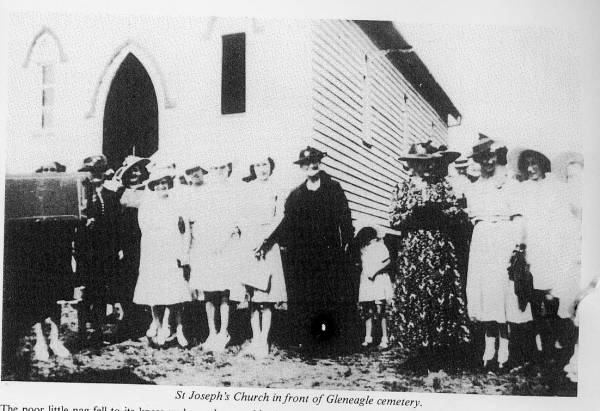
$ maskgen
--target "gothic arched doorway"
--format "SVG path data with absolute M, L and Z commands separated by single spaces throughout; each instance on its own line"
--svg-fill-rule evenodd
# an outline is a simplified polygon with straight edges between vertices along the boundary
M 104 110 L 103 125 L 103 145 L 102 150 L 108 160 L 109 166 L 116 170 L 120 166 L 127 155 L 133 154 L 143 157 L 147 157 L 153 154 L 158 148 L 158 108 L 156 94 L 151 78 L 142 63 L 130 52 L 122 62 L 111 83 Z

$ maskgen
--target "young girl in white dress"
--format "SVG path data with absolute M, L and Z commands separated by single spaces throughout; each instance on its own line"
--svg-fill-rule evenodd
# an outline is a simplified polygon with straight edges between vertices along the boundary
M 372 330 L 373 320 L 378 318 L 381 322 L 381 330 L 382 334 L 379 349 L 387 349 L 389 343 L 387 329 L 386 311 L 393 298 L 393 287 L 388 273 L 390 260 L 389 252 L 382 239 L 378 238 L 377 231 L 372 227 L 364 227 L 356 234 L 355 243 L 360 250 L 362 268 L 361 273 L 359 291 L 359 302 L 365 318 L 365 338 L 362 344 L 365 348 L 373 344 Z
M 134 294 L 133 303 L 151 306 L 152 321 L 146 335 L 160 346 L 164 344 L 171 335 L 170 322 L 171 311 L 174 315 L 176 324 L 176 339 L 183 348 L 188 344 L 183 332 L 182 319 L 182 303 L 190 301 L 190 291 L 180 266 L 187 260 L 184 238 L 179 229 L 178 225 L 181 214 L 179 206 L 171 196 L 173 185 L 174 173 L 172 168 L 158 168 L 152 172 L 148 181 L 148 189 L 140 202 L 138 220 L 142 236 L 139 275 Z
M 266 252 L 255 252 L 273 232 L 283 217 L 283 196 L 271 178 L 275 163 L 270 157 L 256 162 L 250 166 L 250 176 L 244 179 L 249 182 L 243 190 L 244 196 L 243 215 L 241 230 L 241 238 L 244 245 L 243 253 L 248 254 L 241 257 L 239 261 L 245 265 L 246 274 L 241 281 L 246 284 L 250 299 L 251 325 L 253 337 L 247 353 L 257 358 L 266 356 L 269 352 L 269 345 L 268 341 L 273 309 L 281 306 L 288 301 L 279 246 L 275 244 Z

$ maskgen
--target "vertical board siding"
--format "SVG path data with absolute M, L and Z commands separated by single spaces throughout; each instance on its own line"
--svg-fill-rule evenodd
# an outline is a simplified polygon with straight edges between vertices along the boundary
M 437 145 L 447 143 L 447 126 L 434 110 L 386 57 L 375 57 L 373 53 L 378 49 L 363 31 L 352 21 L 314 21 L 312 44 L 312 66 L 313 144 L 329 154 L 323 161 L 328 172 L 341 184 L 347 195 L 354 219 L 389 228 L 388 215 L 388 206 L 391 193 L 398 182 L 407 178 L 407 174 L 398 158 L 413 143 L 431 140 Z M 366 65 L 365 53 L 370 53 L 368 84 L 365 80 Z

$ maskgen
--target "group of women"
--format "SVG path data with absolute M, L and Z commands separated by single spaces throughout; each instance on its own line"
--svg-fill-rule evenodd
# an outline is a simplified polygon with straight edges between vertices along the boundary
M 252 342 L 246 351 L 252 356 L 265 356 L 268 352 L 268 339 L 273 309 L 286 302 L 287 298 L 279 249 L 276 244 L 267 252 L 258 253 L 259 248 L 276 227 L 281 214 L 281 194 L 270 178 L 274 168 L 273 160 L 266 157 L 253 163 L 244 182 L 232 181 L 232 163 L 219 164 L 205 169 L 199 164 L 189 164 L 177 169 L 172 165 L 131 157 L 117 173 L 124 186 L 121 202 L 125 207 L 138 211 L 128 220 L 133 224 L 139 224 L 139 230 L 129 229 L 140 239 L 131 243 L 141 251 L 132 260 L 138 259 L 139 269 L 132 299 L 133 304 L 151 307 L 152 319 L 145 335 L 159 346 L 173 339 L 182 347 L 188 346 L 182 315 L 184 303 L 193 300 L 204 300 L 209 333 L 202 345 L 203 350 L 218 352 L 224 350 L 230 339 L 229 330 L 230 308 L 248 299 L 251 311 Z M 136 180 L 137 185 L 129 184 L 131 173 L 144 174 L 146 169 L 150 170 L 142 190 L 140 181 Z
M 485 332 L 481 366 L 506 369 L 517 351 L 525 353 L 524 361 L 552 357 L 558 352 L 572 351 L 576 334 L 572 319 L 580 287 L 581 211 L 581 176 L 583 157 L 569 151 L 551 162 L 541 151 L 518 149 L 511 151 L 482 134 L 469 157 L 481 170 L 477 181 L 448 177 L 448 168 L 461 154 L 426 143 L 412 145 L 408 153 L 400 158 L 410 176 L 395 189 L 390 209 L 390 223 L 399 233 L 397 252 L 391 255 L 373 227 L 361 230 L 355 239 L 360 249 L 362 271 L 359 300 L 365 311 L 365 346 L 372 344 L 373 318 L 381 319 L 382 336 L 379 347 L 385 349 L 392 340 L 409 352 L 431 354 L 432 350 L 448 353 L 447 349 L 472 343 L 476 322 Z M 238 303 L 249 301 L 252 339 L 246 352 L 254 357 L 266 356 L 273 310 L 286 305 L 287 295 L 279 246 L 272 241 L 283 218 L 284 193 L 270 179 L 276 164 L 267 156 L 252 163 L 244 181 L 231 179 L 232 163 L 209 166 L 195 163 L 180 166 L 134 157 L 128 158 L 112 180 L 121 183 L 116 190 L 127 222 L 121 229 L 128 249 L 119 251 L 123 266 L 129 267 L 133 304 L 151 307 L 152 319 L 145 335 L 159 346 L 173 339 L 184 348 L 188 343 L 181 314 L 185 303 L 192 300 L 204 301 L 209 334 L 201 346 L 205 351 L 223 351 L 230 340 L 229 328 L 230 309 Z M 318 165 L 325 153 L 318 153 L 309 161 Z
M 475 323 L 482 325 L 486 334 L 481 361 L 483 366 L 503 369 L 522 352 L 520 361 L 532 361 L 537 358 L 555 361 L 559 352 L 572 352 L 575 335 L 571 319 L 579 290 L 581 235 L 581 174 L 584 159 L 577 153 L 564 153 L 552 162 L 542 152 L 526 149 L 510 150 L 482 134 L 470 156 L 480 169 L 478 181 L 457 184 L 459 199 L 447 178 L 447 168 L 460 154 L 434 148 L 430 143 L 413 145 L 410 152 L 402 158 L 412 175 L 395 192 L 390 213 L 392 226 L 400 230 L 403 235 L 397 262 L 394 302 L 392 306 L 392 332 L 401 344 L 412 349 L 447 348 L 471 341 Z M 468 264 L 461 264 L 459 249 L 461 240 L 469 247 Z M 469 220 L 473 225 L 472 236 L 457 236 L 461 229 Z M 460 266 L 468 267 L 465 274 L 460 272 Z M 528 326 L 531 332 L 523 332 Z

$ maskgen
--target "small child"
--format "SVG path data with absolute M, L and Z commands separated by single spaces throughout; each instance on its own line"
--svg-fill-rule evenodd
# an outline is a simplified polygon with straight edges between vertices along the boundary
M 356 234 L 355 243 L 360 250 L 362 268 L 359 292 L 359 303 L 365 318 L 365 339 L 362 344 L 365 348 L 373 343 L 372 332 L 373 319 L 381 319 L 382 338 L 379 345 L 379 349 L 387 349 L 389 343 L 387 331 L 386 310 L 386 305 L 392 301 L 393 289 L 389 274 L 390 258 L 389 251 L 377 234 L 377 230 L 372 227 L 364 227 Z

